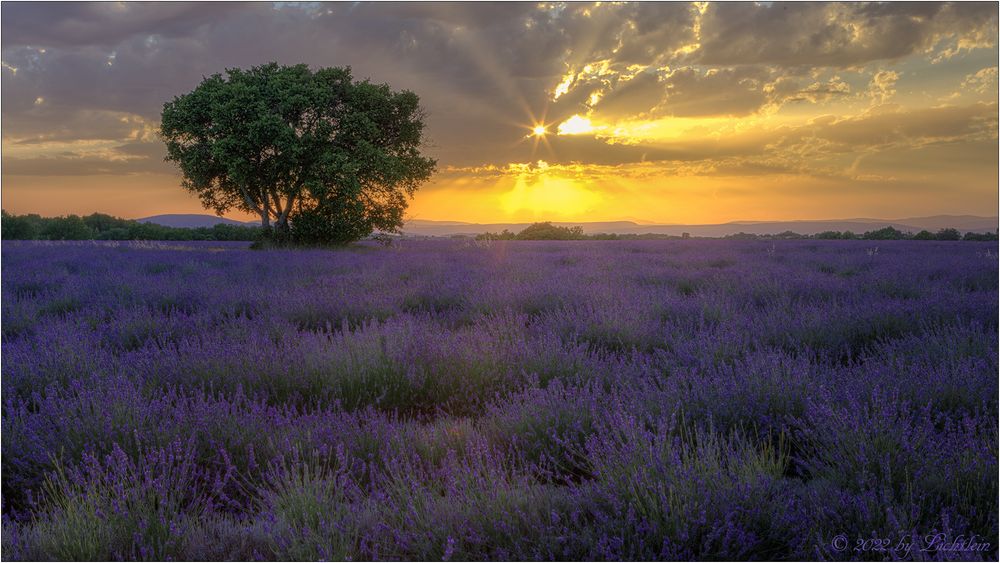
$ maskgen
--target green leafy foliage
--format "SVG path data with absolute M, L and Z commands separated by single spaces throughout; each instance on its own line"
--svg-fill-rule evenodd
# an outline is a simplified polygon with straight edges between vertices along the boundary
M 272 63 L 245 70 L 234 68 L 207 78 L 197 88 L 163 105 L 161 133 L 167 145 L 167 160 L 175 162 L 184 174 L 183 186 L 200 197 L 204 206 L 220 214 L 233 208 L 259 215 L 264 228 L 275 242 L 341 244 L 362 238 L 377 230 L 398 233 L 409 198 L 433 172 L 437 162 L 420 154 L 424 118 L 417 95 L 408 91 L 393 92 L 388 85 L 352 80 L 350 68 L 322 68 L 312 72 L 307 65 L 283 66 Z
M 583 230 L 581 226 L 569 227 L 562 227 L 553 225 L 548 221 L 543 223 L 535 223 L 526 228 L 519 233 L 516 238 L 519 240 L 569 240 L 584 239 Z
M 962 235 L 957 229 L 951 228 L 944 228 L 939 230 L 936 236 L 937 240 L 945 240 L 956 241 L 962 239 Z
M 500 233 L 484 233 L 477 236 L 477 240 L 582 240 L 588 238 L 583 234 L 583 230 L 581 226 L 565 227 L 554 225 L 550 222 L 541 222 L 532 224 L 516 234 L 513 233 L 506 229 Z

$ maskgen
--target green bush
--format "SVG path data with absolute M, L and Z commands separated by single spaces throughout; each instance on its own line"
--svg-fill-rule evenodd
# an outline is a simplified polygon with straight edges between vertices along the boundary
M 961 240 L 962 236 L 960 232 L 956 229 L 952 228 L 944 228 L 939 230 L 936 236 L 937 240 L 941 240 L 954 241 Z
M 517 240 L 577 240 L 585 238 L 582 227 L 578 226 L 572 227 L 563 227 L 554 225 L 550 222 L 544 222 L 542 223 L 535 223 L 527 227 L 515 236 Z
M 866 240 L 900 240 L 906 238 L 906 235 L 902 232 L 890 226 L 888 226 L 881 229 L 865 232 L 862 238 Z

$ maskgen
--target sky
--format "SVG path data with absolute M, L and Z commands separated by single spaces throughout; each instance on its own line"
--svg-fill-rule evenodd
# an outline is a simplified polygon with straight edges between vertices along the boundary
M 8 212 L 52 215 L 99 212 L 134 218 L 164 213 L 205 213 L 195 196 L 185 192 L 157 134 L 162 104 L 193 89 L 207 75 L 266 63 L 350 66 L 355 77 L 415 91 L 427 113 L 425 153 L 438 160 L 438 173 L 417 192 L 406 215 L 410 219 L 489 222 L 630 220 L 645 223 L 714 223 L 738 220 L 831 219 L 861 217 L 896 218 L 943 214 L 996 215 L 998 206 L 998 3 L 857 3 L 168 3 L 2 2 L 0 128 L 2 132 L 2 205 Z

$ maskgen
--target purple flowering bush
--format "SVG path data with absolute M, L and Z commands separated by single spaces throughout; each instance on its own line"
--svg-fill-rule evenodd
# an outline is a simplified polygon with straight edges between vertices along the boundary
M 299 250 L 248 251 L 241 243 L 4 243 L 2 289 L 2 555 L 3 559 L 388 560 L 997 559 L 998 555 L 998 268 L 996 243 L 881 241 L 876 254 L 868 241 L 688 241 L 406 241 L 391 247 L 360 245 L 337 251 Z

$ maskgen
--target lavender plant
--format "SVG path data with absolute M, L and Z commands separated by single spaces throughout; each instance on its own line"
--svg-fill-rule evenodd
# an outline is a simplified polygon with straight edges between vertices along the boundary
M 997 559 L 998 536 L 998 271 L 996 242 L 881 241 L 876 255 L 861 241 L 497 241 L 485 245 L 448 241 L 403 241 L 390 247 L 359 245 L 341 250 L 249 251 L 240 243 L 6 243 L 2 284 L 2 557 L 6 559 L 389 560 Z

